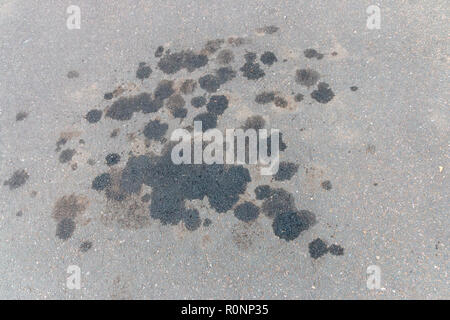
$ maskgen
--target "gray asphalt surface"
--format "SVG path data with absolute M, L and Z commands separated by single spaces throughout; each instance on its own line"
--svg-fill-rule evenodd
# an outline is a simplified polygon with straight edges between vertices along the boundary
M 450 298 L 448 277 L 449 213 L 448 1 L 440 1 L 312 1 L 194 1 L 100 1 L 0 0 L 0 299 L 140 299 L 220 298 L 297 299 L 361 299 Z M 159 146 L 146 146 L 141 130 L 150 119 L 158 118 L 169 124 L 169 131 L 191 124 L 193 112 L 180 121 L 162 109 L 156 114 L 135 114 L 129 122 L 105 118 L 92 125 L 84 117 L 90 109 L 104 110 L 112 103 L 103 96 L 121 85 L 127 90 L 122 97 L 153 90 L 161 79 L 196 79 L 217 67 L 214 54 L 209 55 L 210 64 L 191 73 L 186 70 L 168 76 L 158 69 L 154 51 L 161 45 L 173 52 L 185 49 L 200 51 L 208 40 L 225 39 L 223 47 L 234 51 L 236 78 L 218 89 L 229 97 L 230 106 L 218 121 L 218 128 L 237 128 L 251 115 L 263 115 L 267 128 L 280 128 L 287 146 L 282 159 L 300 165 L 297 173 L 289 180 L 280 182 L 259 176 L 256 169 L 248 166 L 253 178 L 241 198 L 255 200 L 254 187 L 263 184 L 281 187 L 294 195 L 296 207 L 314 212 L 318 222 L 291 242 L 278 238 L 272 230 L 272 220 L 262 214 L 250 224 L 237 220 L 232 211 L 219 214 L 208 205 L 208 200 L 195 200 L 189 205 L 199 209 L 201 219 L 209 218 L 213 223 L 190 232 L 182 222 L 170 226 L 148 216 L 148 209 L 127 217 L 128 208 L 112 207 L 103 194 L 91 189 L 93 178 L 109 169 L 104 160 L 107 153 L 116 152 L 123 158 L 116 168 L 124 168 L 130 150 L 137 156 Z M 77 217 L 75 231 L 66 241 L 55 236 L 58 221 L 53 216 L 58 199 L 74 193 L 87 208 Z M 309 96 L 315 88 L 307 88 L 295 82 L 295 70 L 305 68 L 317 70 L 336 96 L 324 105 Z M 259 58 L 264 51 L 272 51 L 279 59 L 271 68 L 261 64 L 267 76 L 255 81 L 245 79 L 240 71 L 246 52 L 256 52 Z M 326 254 L 315 260 L 310 256 L 308 244 L 316 238 L 344 247 L 343 256 Z M 287 108 L 255 104 L 255 95 L 267 89 L 282 93 L 290 103 Z M 71 31 L 66 26 L 66 8 L 71 4 L 81 7 L 81 29 Z M 81 290 L 71 290 L 66 287 L 67 267 L 74 264 L 81 268 Z M 368 30 L 366 8 L 374 3 L 381 8 L 381 29 Z M 381 269 L 381 289 L 368 290 L 366 269 L 373 264 Z M 76 150 L 70 162 L 60 163 L 55 143 L 62 137 L 68 138 L 62 149 Z M 135 79 L 139 62 L 145 62 L 154 70 L 147 80 Z M 29 177 L 22 186 L 14 188 L 10 179 L 17 170 L 24 170 Z M 324 55 L 323 59 L 306 58 L 303 50 L 313 48 Z M 245 44 L 239 47 L 228 44 L 229 37 L 243 37 Z M 266 25 L 280 28 L 273 35 L 257 31 Z M 322 189 L 321 182 L 330 180 L 331 190 Z M 300 103 L 292 99 L 298 92 L 305 96 Z M 93 243 L 91 248 L 79 249 L 85 241 Z M 120 128 L 117 138 L 110 138 L 111 131 Z M 196 94 L 204 94 L 198 86 Z

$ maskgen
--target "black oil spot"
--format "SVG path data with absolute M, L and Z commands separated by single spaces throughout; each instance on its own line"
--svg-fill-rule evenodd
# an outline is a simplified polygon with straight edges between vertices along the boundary
M 328 190 L 327 191 L 332 189 L 332 185 L 331 181 L 327 180 L 325 182 L 324 180 L 321 184 L 321 185 L 324 190 Z
M 24 112 L 18 112 L 16 115 L 16 121 L 21 121 L 25 119 L 28 115 L 28 113 Z
M 99 191 L 103 190 L 109 186 L 111 185 L 111 175 L 108 173 L 105 173 L 101 174 L 95 178 L 94 179 L 92 183 L 92 189 Z
M 256 130 L 263 129 L 265 125 L 265 121 L 263 117 L 258 115 L 248 117 L 243 127 L 243 130 L 252 129 Z
M 163 100 L 169 97 L 175 92 L 173 88 L 173 81 L 165 80 L 161 80 L 163 81 L 160 81 L 157 87 L 154 92 L 154 95 L 155 99 L 159 100 Z
M 210 129 L 218 127 L 217 126 L 217 116 L 218 115 L 207 112 L 206 113 L 202 113 L 194 117 L 193 121 L 201 121 L 202 123 L 202 131 L 204 132 Z
M 119 154 L 115 153 L 110 153 L 112 154 L 109 154 L 105 157 L 106 163 L 108 166 L 112 166 L 118 163 L 119 163 L 121 158 Z
M 149 77 L 152 72 L 152 69 L 148 66 L 147 66 L 145 62 L 140 62 L 138 68 L 136 72 L 136 78 L 143 80 Z
M 76 71 L 70 71 L 67 73 L 67 77 L 70 79 L 77 78 L 79 77 L 79 73 Z
M 236 75 L 235 71 L 233 71 L 231 67 L 223 67 L 215 71 L 215 74 L 207 74 L 199 78 L 198 82 L 199 82 L 201 88 L 207 91 L 212 93 L 217 91 L 220 87 L 220 86 L 228 81 L 232 80 Z
M 152 187 L 150 210 L 150 216 L 164 224 L 177 224 L 182 220 L 190 226 L 197 225 L 191 221 L 197 221 L 196 214 L 192 212 L 186 212 L 184 200 L 202 199 L 207 195 L 210 205 L 218 212 L 225 212 L 233 207 L 239 199 L 239 194 L 244 193 L 248 182 L 250 182 L 250 176 L 248 170 L 241 166 L 208 165 L 204 164 L 198 165 L 174 165 L 171 159 L 171 151 L 169 147 L 161 156 L 143 156 L 133 157 L 129 159 L 125 168 L 122 173 L 120 188 L 126 194 L 139 193 L 143 184 Z
M 172 95 L 167 101 L 167 106 L 171 113 L 174 118 L 182 118 L 186 117 L 187 113 L 187 109 L 184 108 L 184 107 L 186 103 L 182 96 L 178 94 L 174 95 Z
M 229 64 L 234 61 L 234 55 L 232 51 L 227 49 L 223 49 L 225 50 L 221 50 L 217 55 L 216 61 L 220 64 L 224 65 Z
M 296 76 L 295 80 L 297 83 L 307 87 L 310 87 L 316 84 L 320 77 L 320 75 L 317 71 L 310 69 L 301 69 L 296 71 Z
M 247 201 L 239 205 L 235 208 L 234 213 L 235 217 L 242 221 L 247 222 L 249 222 L 255 220 L 259 215 L 259 208 L 255 205 L 252 203 Z
M 278 61 L 274 53 L 269 51 L 265 51 L 261 56 L 260 59 L 263 64 L 271 66 L 274 63 Z
M 29 178 L 29 176 L 27 172 L 23 169 L 19 170 L 16 170 L 13 174 L 8 180 L 4 181 L 4 186 L 8 185 L 10 190 L 16 189 L 24 185 Z
M 272 190 L 269 185 L 263 185 L 256 187 L 255 190 L 256 199 L 261 200 L 265 199 L 271 196 L 272 192 Z
M 209 101 L 206 107 L 208 111 L 209 112 L 214 114 L 219 115 L 223 114 L 224 112 L 228 107 L 228 99 L 223 95 L 214 95 L 212 96 L 211 96 Z
M 279 29 L 279 27 L 272 25 L 268 25 L 270 26 L 266 26 L 256 29 L 257 33 L 272 34 L 276 33 Z
M 215 92 L 219 89 L 220 85 L 218 78 L 214 75 L 210 74 L 206 74 L 208 75 L 203 76 L 198 80 L 201 88 L 209 92 Z
M 16 214 L 17 217 L 19 217 L 23 216 L 23 211 L 21 210 L 19 210 Z
M 164 136 L 168 129 L 168 124 L 164 123 L 160 123 L 160 121 L 158 120 L 153 120 L 148 122 L 148 123 L 145 127 L 143 133 L 146 138 L 150 140 L 159 140 Z
M 275 93 L 273 92 L 263 92 L 259 94 L 258 94 L 255 99 L 255 102 L 259 104 L 266 104 L 270 102 L 274 101 L 275 97 Z
M 56 230 L 56 236 L 62 240 L 66 240 L 70 238 L 74 232 L 75 228 L 75 222 L 72 220 L 74 219 L 66 218 L 58 222 Z
M 75 163 L 71 165 L 72 170 L 75 170 L 73 171 L 77 170 L 78 166 L 77 163 Z
M 121 129 L 117 128 L 113 130 L 110 135 L 110 138 L 113 138 L 117 137 L 120 131 L 120 130 Z
M 358 87 L 357 86 L 353 86 L 349 88 L 352 90 L 350 91 L 357 91 L 358 89 Z
M 329 251 L 325 242 L 319 238 L 318 238 L 309 243 L 309 251 L 310 255 L 313 259 L 317 259 L 322 256 L 326 254 Z
M 254 61 L 256 58 L 256 54 L 250 52 L 245 55 L 246 62 L 240 69 L 240 70 L 243 74 L 243 76 L 250 80 L 256 80 L 265 76 L 265 72 L 261 69 L 259 63 L 255 63 Z
M 154 55 L 157 59 L 158 58 L 162 56 L 164 51 L 164 47 L 163 46 L 159 46 L 156 50 Z
M 286 108 L 288 104 L 288 103 L 284 98 L 277 96 L 276 98 L 275 96 L 274 102 L 275 106 L 282 108 Z
M 195 80 L 191 79 L 188 79 L 184 81 L 180 88 L 180 90 L 183 94 L 187 95 L 188 94 L 192 94 L 195 90 L 197 86 L 197 82 Z
M 303 51 L 305 52 L 304 53 L 305 57 L 310 59 L 312 58 L 316 58 L 317 60 L 321 60 L 324 56 L 324 55 L 318 52 L 314 49 L 307 49 Z
M 85 241 L 81 243 L 80 247 L 80 251 L 84 253 L 91 249 L 93 245 L 91 241 Z
M 72 158 L 76 152 L 74 149 L 66 149 L 62 151 L 59 157 L 59 162 L 62 163 L 66 163 L 71 161 L 72 159 Z
M 109 100 L 113 99 L 113 93 L 111 92 L 106 93 L 104 94 L 104 98 L 105 100 Z
M 332 100 L 334 96 L 334 92 L 330 89 L 328 84 L 321 81 L 318 85 L 318 89 L 313 91 L 310 96 L 318 102 L 323 104 L 327 103 Z
M 338 53 L 334 51 L 334 52 L 331 53 L 332 56 L 337 56 L 338 54 Z
M 294 100 L 297 102 L 301 102 L 303 100 L 304 96 L 304 95 L 299 93 L 295 95 Z
M 107 117 L 117 120 L 125 121 L 126 120 L 130 120 L 134 112 L 138 111 L 137 98 L 133 96 L 131 97 L 125 97 L 121 98 L 113 103 L 106 113 Z
M 335 244 L 333 244 L 328 247 L 328 251 L 332 254 L 338 256 L 340 256 L 344 254 L 344 248 L 339 245 Z
M 314 216 L 311 212 L 304 210 L 298 212 L 294 211 L 283 212 L 279 214 L 275 217 L 272 225 L 275 236 L 276 235 L 280 238 L 289 241 L 293 240 L 299 236 L 301 232 L 309 229 L 309 228 L 315 220 L 313 218 Z
M 211 54 L 216 52 L 216 51 L 220 49 L 220 48 L 224 42 L 224 40 L 222 39 L 214 39 L 216 40 L 211 40 L 207 41 L 207 42 L 204 49 L 207 52 Z
M 145 195 L 141 197 L 141 201 L 145 203 L 149 202 L 151 198 L 151 194 L 147 193 Z
M 279 165 L 279 169 L 274 178 L 277 181 L 282 181 L 289 180 L 297 173 L 298 169 L 299 166 L 297 164 L 289 162 L 281 162 Z
M 94 123 L 98 122 L 101 118 L 102 116 L 102 111 L 97 109 L 93 109 L 88 112 L 85 117 L 88 122 L 90 123 Z
M 244 45 L 248 41 L 244 38 L 240 37 L 231 37 L 227 39 L 227 42 L 231 45 L 237 47 Z
M 62 240 L 66 240 L 71 237 L 75 229 L 75 220 L 79 215 L 83 214 L 87 207 L 88 201 L 86 197 L 82 196 L 77 196 L 73 193 L 72 195 L 64 196 L 57 200 L 52 213 L 52 217 L 58 222 L 56 230 L 56 236 Z
M 202 96 L 198 96 L 191 99 L 191 105 L 195 108 L 199 108 L 205 105 L 207 100 L 206 99 L 206 98 Z
M 266 198 L 263 203 L 262 210 L 265 214 L 267 216 L 272 218 L 280 214 L 293 211 L 296 211 L 295 206 L 295 202 L 292 194 L 282 189 L 271 189 L 269 198 L 265 193 Z M 266 188 L 263 192 L 267 192 Z
M 205 227 L 209 227 L 212 223 L 212 222 L 209 218 L 205 218 L 203 221 L 203 226 Z
M 196 54 L 190 50 L 183 51 L 174 53 L 167 53 L 159 60 L 158 65 L 161 71 L 167 74 L 173 74 L 179 71 L 184 68 L 191 72 L 206 65 L 208 62 L 208 56 L 201 54 Z
M 184 211 L 182 219 L 184 223 L 186 228 L 190 231 L 194 231 L 200 227 L 201 223 L 201 219 L 200 219 L 198 210 L 194 209 L 188 209 Z

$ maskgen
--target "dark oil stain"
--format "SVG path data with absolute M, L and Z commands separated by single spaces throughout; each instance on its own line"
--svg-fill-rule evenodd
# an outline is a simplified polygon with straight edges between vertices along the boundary
M 255 193 L 256 199 L 261 200 L 266 199 L 270 197 L 272 193 L 272 190 L 270 186 L 268 185 L 262 185 L 255 188 Z
M 193 121 L 201 121 L 202 123 L 202 131 L 204 132 L 210 129 L 218 127 L 217 126 L 217 122 L 218 118 L 216 114 L 206 112 L 204 113 L 198 114 L 198 115 L 194 117 Z
M 16 121 L 23 121 L 28 115 L 28 113 L 26 112 L 18 112 L 16 115 Z
M 148 122 L 143 131 L 144 136 L 148 139 L 151 140 L 159 140 L 164 136 L 168 129 L 168 125 L 166 123 L 162 123 L 158 120 L 152 120 Z
M 209 101 L 206 106 L 208 112 L 213 114 L 220 115 L 224 113 L 224 112 L 228 107 L 228 99 L 223 95 L 215 95 L 211 96 Z
M 201 96 L 198 96 L 191 99 L 191 105 L 195 108 L 199 108 L 205 105 L 207 101 L 205 97 Z
M 106 100 L 110 100 L 119 96 L 125 92 L 127 90 L 122 86 L 123 85 L 119 86 L 111 92 L 109 92 L 104 94 L 104 99 Z
M 209 227 L 212 223 L 212 222 L 209 218 L 205 218 L 203 221 L 203 226 L 205 227 Z
M 30 194 L 31 197 L 34 198 L 36 197 L 37 193 L 37 192 L 33 190 Z
M 300 234 L 300 233 L 309 229 L 311 225 L 315 223 L 315 215 L 310 212 L 305 210 L 299 211 L 291 211 L 279 213 L 275 217 L 272 225 L 275 235 L 284 240 L 289 241 L 296 239 Z
M 320 75 L 317 71 L 310 69 L 301 69 L 296 71 L 296 75 L 295 80 L 297 83 L 307 87 L 310 87 L 316 84 L 320 77 Z
M 229 37 L 227 40 L 227 42 L 231 45 L 235 47 L 239 47 L 249 42 L 248 41 L 248 40 L 242 37 Z
M 331 53 L 332 56 L 336 56 L 339 54 L 335 51 Z
M 71 165 L 72 170 L 75 170 L 73 171 L 77 170 L 78 166 L 77 163 L 75 163 Z
M 215 74 L 207 74 L 199 78 L 198 82 L 199 82 L 201 88 L 208 92 L 213 93 L 217 91 L 220 87 L 222 85 L 236 77 L 236 72 L 230 67 L 222 67 L 215 71 Z
M 351 91 L 357 91 L 358 89 L 358 87 L 356 86 L 352 86 L 350 87 Z
M 263 129 L 265 125 L 265 121 L 263 117 L 258 115 L 257 115 L 247 118 L 243 127 L 244 130 L 251 129 L 257 130 L 262 129 Z
M 63 219 L 57 223 L 56 231 L 56 235 L 59 239 L 64 240 L 66 240 L 70 238 L 73 234 L 76 226 L 73 220 L 74 219 L 66 218 L 64 219 Z
M 67 143 L 68 139 L 69 138 L 63 137 L 61 137 L 56 143 L 56 147 L 55 151 L 58 152 L 61 150 L 61 146 L 65 145 Z
M 76 71 L 70 71 L 67 73 L 67 77 L 70 79 L 77 78 L 79 77 L 79 73 Z
M 216 52 L 216 51 L 220 49 L 220 48 L 224 42 L 224 40 L 222 39 L 214 39 L 216 40 L 211 40 L 207 41 L 207 42 L 204 49 L 207 53 L 211 54 Z
M 275 107 L 276 106 L 282 108 L 286 108 L 288 106 L 288 102 L 283 98 L 278 96 L 276 96 L 274 100 Z
M 147 66 L 145 62 L 140 62 L 138 68 L 136 72 L 136 78 L 143 80 L 149 77 L 152 72 L 152 71 L 151 67 Z
M 255 102 L 259 104 L 266 104 L 270 102 L 274 101 L 275 97 L 275 93 L 273 92 L 262 92 L 255 97 Z
M 304 95 L 299 93 L 295 95 L 294 99 L 296 102 L 300 102 L 304 99 Z
M 328 251 L 332 254 L 338 256 L 340 256 L 344 254 L 344 248 L 339 245 L 335 244 L 333 244 L 328 247 Z
M 339 245 L 335 244 L 331 244 L 328 248 L 326 243 L 322 240 L 322 239 L 318 238 L 309 243 L 309 251 L 310 255 L 313 259 L 317 259 L 329 252 L 333 255 L 338 256 L 342 256 L 344 253 L 344 248 Z
M 190 50 L 183 51 L 174 53 L 167 53 L 159 60 L 158 65 L 159 69 L 163 72 L 167 74 L 174 74 L 182 69 L 186 69 L 191 72 L 206 65 L 208 62 L 208 56 L 201 54 L 196 54 Z
M 327 180 L 325 182 L 324 180 L 321 184 L 321 185 L 323 189 L 328 191 L 332 189 L 332 185 L 331 181 Z
M 95 177 L 92 183 L 92 189 L 99 191 L 103 190 L 109 186 L 110 186 L 111 182 L 111 177 L 109 173 L 103 173 L 96 177 Z
M 154 54 L 155 57 L 158 58 L 162 56 L 164 51 L 164 47 L 163 46 L 159 46 L 156 50 Z
M 314 49 L 307 49 L 303 51 L 305 52 L 304 53 L 305 57 L 310 59 L 312 58 L 316 58 L 317 60 L 321 60 L 324 56 L 324 55 L 318 52 Z
M 19 217 L 23 216 L 23 211 L 21 210 L 19 210 L 16 214 L 17 217 Z
M 324 255 L 328 252 L 328 248 L 325 242 L 319 238 L 316 239 L 309 243 L 309 251 L 310 255 L 313 259 L 317 259 Z
M 150 94 L 146 93 L 142 93 L 135 96 L 125 97 L 120 98 L 112 104 L 110 108 L 109 107 L 106 113 L 106 116 L 112 119 L 123 121 L 130 120 L 135 112 L 141 111 L 144 113 L 153 113 L 158 111 L 163 105 L 162 99 L 160 99 L 161 96 L 165 96 L 167 94 L 167 90 L 166 83 L 162 84 L 162 88 L 160 83 L 157 88 L 154 95 L 158 97 L 153 100 Z
M 141 201 L 145 203 L 149 202 L 151 198 L 151 194 L 147 193 L 141 197 Z
M 249 222 L 257 219 L 258 218 L 260 209 L 257 206 L 250 202 L 247 201 L 237 206 L 234 210 L 234 214 L 236 218 L 240 220 L 245 222 Z
M 93 109 L 88 112 L 85 117 L 88 122 L 90 123 L 94 123 L 99 122 L 102 116 L 102 111 L 97 109 Z
M 187 109 L 183 108 L 186 104 L 185 100 L 183 98 L 180 94 L 175 94 L 168 98 L 166 105 L 174 118 L 182 118 L 186 117 L 187 113 Z
M 84 253 L 88 251 L 92 248 L 93 244 L 91 241 L 85 241 L 81 243 L 80 247 L 80 251 Z
M 79 215 L 83 214 L 87 207 L 88 203 L 87 198 L 81 195 L 79 196 L 73 194 L 66 196 L 64 196 L 58 199 L 53 209 L 52 216 L 57 222 L 56 232 L 56 236 L 62 240 L 66 240 L 71 237 L 75 229 L 76 224 L 75 220 Z
M 4 181 L 4 185 L 9 187 L 10 190 L 16 189 L 24 185 L 29 178 L 29 176 L 27 172 L 23 169 L 19 170 L 16 170 L 13 174 L 8 180 Z
M 93 159 L 89 159 L 88 158 L 87 163 L 92 166 L 96 164 L 96 161 Z
M 78 144 L 85 145 L 85 140 L 84 139 L 80 139 L 79 142 L 80 143 Z
M 173 88 L 173 81 L 167 80 L 161 80 L 158 84 L 157 88 L 155 89 L 154 94 L 155 99 L 160 100 L 164 100 L 170 97 L 175 91 Z
M 200 227 L 201 223 L 201 219 L 200 219 L 198 210 L 194 209 L 187 209 L 184 213 L 182 219 L 186 228 L 190 231 L 194 231 Z
M 261 69 L 259 63 L 255 63 L 254 61 L 256 58 L 256 54 L 252 53 L 247 53 L 245 57 L 246 61 L 246 62 L 240 69 L 240 70 L 243 74 L 243 76 L 250 80 L 256 80 L 261 78 L 265 76 L 265 72 Z
M 112 166 L 117 164 L 118 163 L 119 163 L 121 158 L 119 154 L 115 153 L 110 153 L 105 157 L 106 163 L 108 166 Z
M 110 135 L 110 138 L 114 138 L 117 137 L 120 131 L 120 129 L 118 128 L 114 129 L 113 129 Z
M 219 51 L 217 55 L 216 60 L 219 64 L 226 65 L 232 63 L 234 60 L 234 55 L 232 51 L 228 49 L 224 49 L 220 51 Z
M 73 156 L 75 155 L 76 151 L 73 149 L 65 149 L 60 153 L 59 160 L 60 163 L 66 163 L 71 161 Z
M 112 97 L 114 97 L 112 92 L 109 92 L 104 94 L 104 99 L 106 100 L 110 100 L 114 98 Z
M 274 63 L 278 61 L 274 53 L 269 51 L 265 51 L 261 56 L 260 59 L 263 64 L 271 66 Z
M 189 94 L 193 94 L 197 86 L 197 82 L 195 80 L 191 79 L 186 79 L 182 84 L 180 88 L 180 91 L 185 95 Z
M 279 170 L 277 172 L 274 176 L 275 181 L 281 181 L 290 180 L 297 172 L 299 167 L 297 164 L 289 162 L 280 162 L 279 166 Z
M 314 99 L 318 102 L 323 104 L 327 103 L 333 99 L 334 95 L 334 93 L 327 83 L 321 82 L 318 84 L 318 88 L 311 93 L 311 97 Z
M 262 34 L 272 34 L 276 33 L 279 29 L 279 27 L 273 25 L 269 25 L 267 26 L 266 26 L 259 28 L 256 29 L 256 32 Z

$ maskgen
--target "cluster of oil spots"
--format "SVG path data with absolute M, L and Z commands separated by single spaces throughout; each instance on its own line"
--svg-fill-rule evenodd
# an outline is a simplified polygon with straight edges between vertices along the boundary
M 110 169 L 93 178 L 91 188 L 105 194 L 109 208 L 122 209 L 123 226 L 137 228 L 149 225 L 149 218 L 158 220 L 163 224 L 177 225 L 181 222 L 190 231 L 209 226 L 214 222 L 209 218 L 202 218 L 198 209 L 186 205 L 187 201 L 208 199 L 210 207 L 220 214 L 232 210 L 235 217 L 249 226 L 262 214 L 271 219 L 273 232 L 278 237 L 287 241 L 293 240 L 316 223 L 315 214 L 307 210 L 296 209 L 293 195 L 282 188 L 270 185 L 259 185 L 254 191 L 256 200 L 245 199 L 247 188 L 252 179 L 249 170 L 242 165 L 198 164 L 174 165 L 171 159 L 171 143 L 165 142 L 169 124 L 157 119 L 148 121 L 141 131 L 147 142 L 147 146 L 156 143 L 162 145 L 163 149 L 159 154 L 149 152 L 143 155 L 134 155 L 131 150 L 123 168 L 115 167 L 123 160 L 118 153 L 107 154 L 104 161 Z M 196 79 L 185 79 L 180 86 L 175 86 L 175 80 L 161 79 L 153 92 L 144 92 L 128 96 L 118 97 L 125 91 L 120 87 L 104 94 L 104 100 L 113 102 L 104 110 L 92 109 L 84 117 L 89 124 L 98 123 L 104 117 L 117 121 L 128 121 L 136 114 L 156 113 L 165 106 L 173 118 L 186 118 L 189 112 L 189 106 L 195 109 L 205 108 L 205 111 L 195 116 L 194 120 L 202 121 L 204 131 L 217 126 L 218 122 L 231 103 L 227 95 L 217 93 L 223 85 L 241 75 L 249 81 L 256 81 L 264 77 L 268 68 L 279 62 L 276 53 L 266 50 L 259 56 L 254 52 L 245 52 L 243 65 L 237 71 L 230 65 L 237 60 L 232 49 L 249 43 L 247 38 L 234 38 L 210 40 L 200 52 L 189 50 L 174 52 L 159 46 L 153 56 L 159 60 L 154 67 L 164 74 L 172 76 L 182 70 L 192 73 L 206 67 L 212 59 L 219 67 L 209 71 Z M 72 194 L 58 199 L 53 210 L 53 217 L 57 223 L 56 236 L 64 240 L 70 238 L 76 229 L 77 222 L 87 207 L 88 201 L 85 196 Z M 299 85 L 309 88 L 317 86 L 310 94 L 311 98 L 322 104 L 331 101 L 335 94 L 327 82 L 319 82 L 320 75 L 317 71 L 305 68 L 296 70 L 292 76 Z M 328 246 L 319 238 L 309 245 L 311 257 L 315 259 L 327 252 L 338 255 L 343 254 L 343 248 L 337 245 Z M 255 102 L 261 104 L 273 103 L 276 107 L 287 108 L 288 102 L 280 93 L 273 91 L 256 93 Z M 281 161 L 278 172 L 271 178 L 274 183 L 292 179 L 298 171 L 298 164 Z M 69 139 L 62 136 L 56 143 L 60 163 L 68 163 L 76 153 L 75 149 L 68 148 L 60 151 Z M 4 184 L 13 189 L 25 184 L 28 174 L 23 170 L 15 172 Z M 137 65 L 136 78 L 144 82 L 154 74 L 152 66 L 143 61 Z M 260 129 L 265 126 L 265 121 L 260 115 L 248 117 L 242 127 Z M 325 56 L 313 49 L 308 49 L 304 51 L 305 58 L 321 60 Z M 278 32 L 278 27 L 269 26 L 256 30 L 261 34 L 272 34 Z M 80 245 L 81 252 L 87 252 L 94 245 L 89 240 Z M 302 102 L 305 95 L 298 93 L 294 95 L 294 102 Z M 327 190 L 331 190 L 331 182 L 323 182 L 322 187 Z M 79 76 L 75 70 L 66 75 L 71 79 Z M 280 151 L 288 148 L 280 136 Z M 110 135 L 111 139 L 117 137 L 120 131 L 116 129 Z M 204 94 L 194 95 L 199 86 Z M 152 188 L 150 194 L 145 191 L 146 187 Z M 192 125 L 185 128 L 192 131 Z

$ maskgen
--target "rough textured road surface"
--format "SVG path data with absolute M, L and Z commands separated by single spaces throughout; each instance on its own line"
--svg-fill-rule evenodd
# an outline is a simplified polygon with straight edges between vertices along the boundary
M 444 1 L 304 1 L 240 1 L 224 0 L 176 1 L 0 0 L 0 299 L 215 299 L 368 299 L 449 298 L 449 112 L 448 3 Z M 280 129 L 280 168 L 276 176 L 261 175 L 259 164 L 173 164 L 170 156 L 172 132 L 177 129 L 193 130 L 193 120 L 201 120 L 205 128 Z M 380 28 L 367 28 L 371 4 L 380 8 Z M 80 8 L 80 28 L 67 28 L 74 21 L 66 10 L 71 4 Z M 80 270 L 80 289 L 71 289 L 66 280 Z

